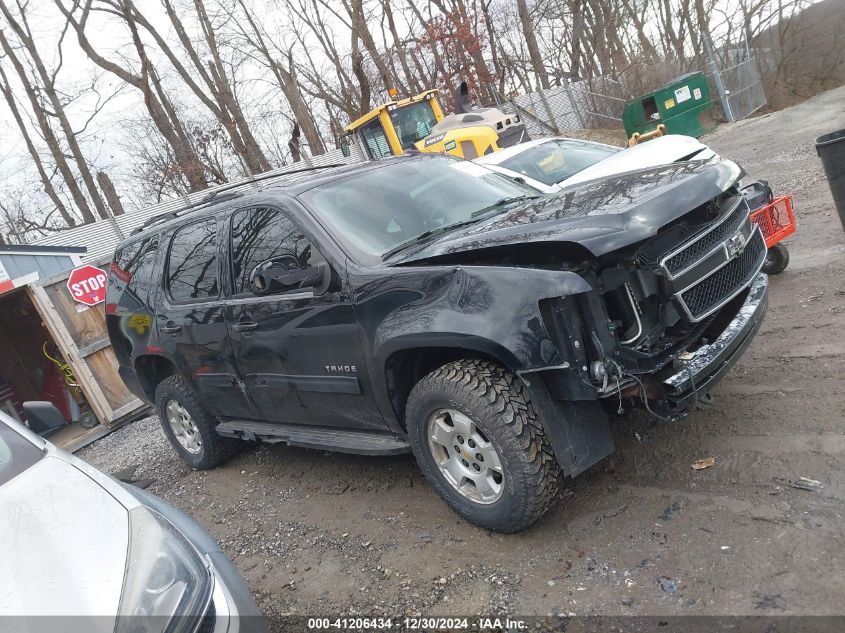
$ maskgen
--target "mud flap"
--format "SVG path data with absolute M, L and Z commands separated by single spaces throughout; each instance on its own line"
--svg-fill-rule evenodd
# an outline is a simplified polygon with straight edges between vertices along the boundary
M 614 452 L 615 445 L 610 428 L 608 416 L 597 401 L 559 401 L 551 398 L 541 378 L 535 375 L 526 384 L 533 404 L 540 418 L 559 464 L 567 476 L 574 477 Z

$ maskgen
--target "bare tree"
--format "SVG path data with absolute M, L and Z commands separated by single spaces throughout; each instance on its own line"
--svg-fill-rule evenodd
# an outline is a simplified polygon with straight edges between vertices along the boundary
M 96 176 L 99 184 L 107 200 L 113 215 L 115 216 L 124 214 L 124 209 L 122 203 L 112 182 L 107 173 L 103 171 L 99 171 Z
M 140 25 L 153 37 L 159 50 L 164 53 L 187 87 L 213 114 L 228 133 L 235 153 L 239 156 L 250 173 L 259 173 L 271 168 L 253 133 L 232 87 L 232 82 L 221 54 L 215 27 L 209 17 L 203 0 L 192 0 L 208 54 L 204 64 L 202 55 L 188 35 L 185 25 L 170 0 L 161 1 L 181 45 L 190 60 L 191 71 L 184 65 L 168 42 L 143 14 L 138 10 L 130 0 L 103 0 L 115 16 L 126 18 L 131 11 L 131 20 Z M 194 80 L 194 75 L 199 76 L 200 84 Z
M 76 34 L 80 46 L 92 62 L 140 91 L 150 116 L 156 127 L 172 148 L 179 169 L 183 171 L 192 191 L 204 189 L 207 185 L 202 164 L 195 150 L 191 146 L 183 126 L 166 96 L 155 79 L 155 71 L 140 37 L 134 15 L 131 0 L 124 0 L 122 14 L 129 29 L 141 68 L 139 73 L 107 59 L 96 50 L 88 39 L 85 30 L 92 8 L 92 0 L 85 0 L 79 18 L 74 15 L 74 10 L 65 7 L 62 0 L 54 0 L 56 5 Z
M 0 88 L 27 148 L 28 153 L 36 168 L 45 191 L 68 227 L 76 226 L 76 220 L 71 214 L 58 194 L 35 146 L 29 133 L 28 128 L 22 117 L 11 87 L 2 64 L 0 64 Z
M 325 153 L 325 146 L 314 117 L 302 95 L 291 51 L 272 51 L 270 40 L 265 29 L 256 22 L 251 8 L 247 6 L 245 0 L 236 0 L 241 10 L 241 15 L 234 15 L 236 27 L 248 45 L 258 53 L 259 57 L 272 73 L 274 78 L 285 96 L 294 118 L 304 135 L 312 154 L 317 155 Z
M 4 33 L 0 29 L 0 45 L 7 57 L 11 61 L 29 101 L 31 109 L 56 166 L 64 181 L 71 195 L 84 223 L 94 222 L 95 218 L 86 198 L 78 184 L 58 138 L 52 129 L 46 112 L 38 98 L 36 89 L 31 83 L 24 67 Z
M 66 144 L 76 164 L 77 171 L 85 185 L 89 197 L 100 217 L 107 218 L 108 212 L 83 154 L 76 139 L 76 134 L 71 125 L 55 86 L 56 77 L 61 67 L 61 63 L 52 73 L 48 71 L 40 55 L 28 23 L 26 12 L 26 5 L 17 0 L 18 15 L 16 16 L 10 11 L 5 1 L 0 0 L 0 10 L 5 20 L 27 52 L 39 80 L 39 90 L 46 96 L 51 109 L 51 115 L 57 119 L 65 139 Z
M 527 46 L 531 62 L 533 72 L 537 77 L 542 88 L 547 89 L 550 87 L 548 75 L 546 71 L 534 31 L 534 27 L 527 3 L 527 0 L 516 0 L 521 27 Z

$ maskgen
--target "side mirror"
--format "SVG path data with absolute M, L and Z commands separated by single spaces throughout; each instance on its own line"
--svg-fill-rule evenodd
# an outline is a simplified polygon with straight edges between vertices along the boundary
M 323 264 L 303 269 L 299 267 L 299 263 L 295 257 L 289 255 L 266 261 L 258 265 L 251 273 L 249 282 L 252 292 L 257 295 L 264 295 L 276 291 L 291 289 L 296 287 L 303 288 L 311 287 L 316 288 L 323 286 L 328 276 L 328 266 Z
M 67 422 L 62 414 L 53 403 L 46 401 L 28 401 L 23 403 L 23 408 L 27 419 L 28 425 L 31 431 L 42 436 L 47 436 L 65 426 Z
M 340 147 L 343 157 L 349 157 L 351 153 L 349 138 L 344 137 L 340 141 Z

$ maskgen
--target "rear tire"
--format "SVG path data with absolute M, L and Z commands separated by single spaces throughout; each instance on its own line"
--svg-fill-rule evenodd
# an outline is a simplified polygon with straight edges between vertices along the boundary
M 524 530 L 546 513 L 557 496 L 561 472 L 544 431 L 521 381 L 512 373 L 491 362 L 475 360 L 460 360 L 445 365 L 420 380 L 410 392 L 406 409 L 406 420 L 410 443 L 421 470 L 435 490 L 451 508 L 470 522 L 492 531 L 510 533 Z
M 788 249 L 784 244 L 778 243 L 769 248 L 762 269 L 763 272 L 769 275 L 775 275 L 784 271 L 788 265 L 790 258 Z
M 156 405 L 163 430 L 174 449 L 187 464 L 196 469 L 202 470 L 213 468 L 227 460 L 237 451 L 241 444 L 239 440 L 223 437 L 216 432 L 218 420 L 211 415 L 200 402 L 192 388 L 181 376 L 171 375 L 158 384 L 155 394 Z

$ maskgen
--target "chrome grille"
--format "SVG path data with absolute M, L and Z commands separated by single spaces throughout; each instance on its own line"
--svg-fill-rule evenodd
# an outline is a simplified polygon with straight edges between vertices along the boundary
M 680 293 L 679 298 L 689 317 L 694 321 L 698 321 L 710 315 L 735 296 L 748 284 L 761 268 L 766 255 L 765 241 L 756 227 L 742 253 L 717 270 L 694 285 Z
M 718 222 L 696 237 L 692 241 L 685 244 L 682 248 L 666 257 L 661 262 L 663 267 L 671 278 L 694 265 L 739 228 L 749 215 L 749 208 L 741 196 L 736 199 L 734 208 Z

